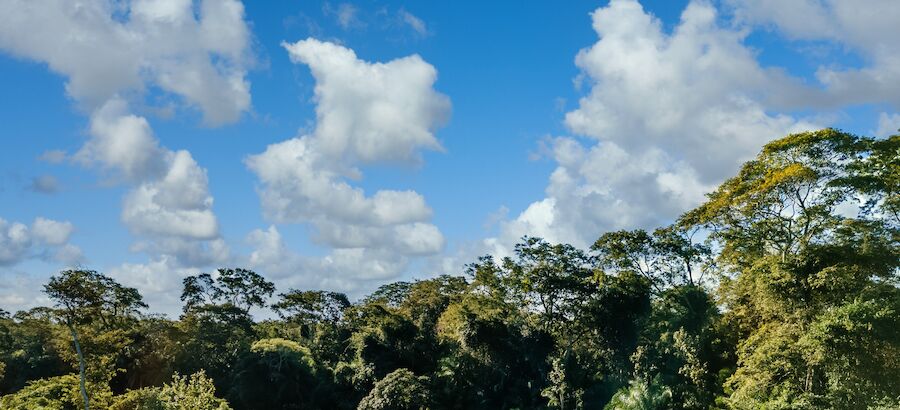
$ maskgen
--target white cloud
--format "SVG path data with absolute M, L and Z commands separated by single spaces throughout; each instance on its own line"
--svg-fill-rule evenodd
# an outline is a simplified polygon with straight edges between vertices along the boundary
M 194 2 L 186 0 L 151 1 L 143 0 L 116 2 L 101 0 L 70 1 L 66 0 L 3 0 L 0 4 L 0 49 L 21 57 L 47 63 L 50 69 L 67 77 L 67 93 L 91 111 L 125 91 L 143 92 L 146 84 L 155 85 L 166 91 L 182 96 L 188 104 L 200 108 L 207 123 L 215 125 L 234 121 L 250 107 L 249 83 L 244 79 L 246 68 L 251 62 L 249 56 L 250 35 L 244 17 L 243 5 L 237 0 L 201 0 L 195 9 Z
M 374 163 L 415 163 L 420 161 L 420 149 L 442 149 L 432 132 L 449 117 L 450 103 L 447 97 L 435 91 L 436 70 L 416 55 L 384 63 L 371 63 L 358 59 L 353 51 L 335 44 L 309 39 L 285 45 L 293 62 L 309 65 L 316 82 L 315 95 L 317 120 L 314 132 L 268 146 L 265 152 L 247 158 L 246 164 L 261 180 L 260 196 L 266 218 L 279 223 L 309 223 L 315 228 L 314 241 L 332 250 L 325 258 L 309 258 L 287 253 L 275 228 L 252 233 L 250 239 L 257 247 L 250 260 L 257 266 L 268 266 L 267 271 L 285 271 L 284 265 L 301 266 L 342 289 L 352 287 L 352 280 L 370 280 L 397 275 L 405 269 L 411 257 L 436 254 L 444 247 L 444 239 L 439 229 L 429 222 L 433 213 L 421 195 L 411 190 L 379 190 L 370 195 L 348 182 L 362 178 L 361 166 Z
M 27 259 L 37 258 L 60 263 L 70 266 L 80 262 L 84 259 L 81 250 L 76 246 L 68 243 L 71 236 L 74 231 L 74 225 L 69 222 L 56 221 L 38 216 L 30 226 L 18 222 L 8 222 L 0 217 L 0 266 L 10 266 L 15 265 Z
M 248 235 L 247 242 L 254 248 L 247 261 L 247 266 L 265 273 L 273 280 L 279 289 L 297 288 L 334 290 L 347 293 L 352 297 L 360 297 L 386 279 L 394 278 L 407 270 L 410 261 L 408 257 L 389 250 L 381 249 L 353 248 L 335 249 L 323 257 L 303 256 L 287 248 L 279 231 L 273 225 L 265 230 L 255 230 Z
M 143 183 L 128 194 L 124 202 L 122 218 L 126 225 L 135 233 L 153 236 L 176 237 L 203 240 L 215 239 L 219 236 L 217 219 L 212 211 L 213 198 L 208 193 L 206 171 L 199 167 L 187 151 L 168 152 L 169 169 L 162 179 Z
M 195 268 L 187 268 L 167 255 L 162 255 L 146 263 L 133 264 L 127 263 L 110 268 L 107 273 L 125 286 L 133 287 L 139 289 L 146 303 L 151 306 L 152 312 L 165 314 L 176 318 L 181 311 L 182 304 L 179 298 L 182 287 L 182 281 L 184 277 L 197 274 L 202 272 Z
M 881 113 L 879 116 L 878 126 L 875 135 L 879 137 L 885 137 L 899 133 L 900 133 L 900 114 L 895 114 Z
M 247 69 L 253 64 L 250 48 L 250 35 L 242 3 L 236 0 L 129 0 L 118 2 L 103 0 L 68 1 L 64 0 L 0 0 L 0 49 L 16 56 L 46 63 L 51 70 L 67 77 L 66 92 L 90 113 L 89 140 L 71 158 L 78 163 L 99 168 L 130 187 L 123 203 L 121 220 L 139 239 L 131 249 L 151 254 L 151 262 L 144 265 L 127 265 L 126 271 L 158 272 L 163 264 L 171 271 L 223 262 L 230 258 L 227 246 L 221 238 L 205 171 L 187 151 L 174 151 L 161 146 L 146 118 L 133 114 L 129 108 L 129 101 L 138 100 L 152 88 L 181 97 L 185 104 L 201 110 L 205 124 L 218 125 L 236 121 L 250 106 L 250 86 L 245 78 Z M 57 164 L 67 157 L 62 151 L 50 151 L 40 158 Z M 74 255 L 73 249 L 64 245 L 54 252 L 60 259 Z M 162 274 L 158 281 L 168 281 Z
M 198 165 L 188 151 L 174 151 L 161 147 L 146 119 L 130 113 L 127 102 L 115 96 L 91 115 L 90 138 L 74 156 L 75 160 L 86 165 L 96 165 L 133 186 L 124 198 L 121 219 L 131 232 L 154 243 L 143 242 L 133 248 L 159 257 L 166 256 L 173 263 L 183 266 L 203 266 L 199 261 L 216 260 L 213 244 L 202 242 L 220 240 L 218 221 L 212 209 L 213 199 L 209 192 L 206 171 Z M 211 252 L 203 257 L 197 253 Z
M 325 155 L 352 163 L 363 162 L 416 161 L 418 149 L 442 149 L 432 132 L 449 118 L 450 99 L 431 88 L 437 78 L 437 70 L 417 55 L 396 59 L 386 63 L 371 63 L 358 59 L 352 50 L 332 43 L 308 39 L 291 44 L 283 44 L 293 62 L 307 64 L 316 80 L 315 95 L 317 119 L 315 132 L 316 150 Z
M 805 102 L 811 105 L 827 104 L 833 106 L 878 102 L 885 102 L 893 105 L 894 109 L 900 109 L 900 89 L 897 85 L 900 81 L 900 44 L 896 40 L 900 35 L 900 4 L 892 0 L 802 0 L 787 2 L 772 0 L 728 0 L 739 21 L 771 27 L 791 39 L 809 41 L 827 41 L 837 43 L 861 56 L 864 62 L 862 67 L 844 67 L 830 63 L 819 68 L 816 76 L 826 90 L 823 98 Z
M 404 9 L 400 9 L 398 13 L 402 21 L 416 32 L 419 36 L 424 36 L 428 34 L 428 30 L 426 25 L 424 21 L 416 16 L 412 14 Z
M 69 239 L 74 230 L 74 225 L 69 222 L 61 222 L 39 217 L 32 223 L 32 233 L 35 238 L 40 241 L 47 244 L 56 246 L 65 244 Z
M 247 163 L 265 185 L 260 193 L 266 217 L 281 223 L 314 221 L 321 219 L 378 226 L 424 221 L 430 218 L 431 212 L 420 195 L 411 191 L 379 191 L 372 197 L 366 197 L 362 189 L 353 187 L 341 179 L 341 174 L 330 168 L 338 165 L 336 160 L 324 155 L 316 150 L 314 137 L 303 136 L 269 146 L 262 154 L 249 157 Z
M 9 312 L 14 312 L 28 309 L 37 305 L 42 305 L 46 306 L 52 303 L 41 291 L 40 287 L 35 285 L 35 279 L 33 276 L 20 271 L 14 268 L 5 268 L 0 273 L 0 307 Z
M 812 91 L 778 70 L 761 67 L 753 51 L 743 44 L 747 31 L 719 26 L 716 9 L 704 2 L 692 2 L 684 11 L 680 21 L 671 33 L 664 32 L 661 22 L 645 12 L 635 0 L 614 0 L 592 14 L 594 28 L 600 38 L 594 45 L 579 52 L 574 62 L 582 70 L 581 83 L 591 89 L 579 102 L 578 108 L 566 114 L 565 123 L 572 132 L 588 139 L 562 137 L 551 140 L 551 157 L 558 165 L 550 178 L 545 198 L 532 204 L 516 218 L 502 225 L 500 235 L 485 242 L 492 247 L 508 247 L 524 234 L 540 236 L 554 242 L 566 242 L 585 247 L 607 230 L 642 227 L 649 228 L 664 224 L 704 199 L 702 195 L 736 170 L 741 162 L 753 156 L 764 142 L 792 131 L 816 127 L 809 122 L 772 110 Z
M 323 10 L 324 14 L 334 16 L 339 26 L 344 29 L 348 29 L 354 27 L 363 25 L 363 23 L 358 19 L 359 9 L 351 4 L 347 3 L 341 3 L 336 8 L 331 6 L 327 1 L 323 6 Z
M 74 156 L 76 161 L 85 165 L 98 165 L 103 168 L 118 173 L 127 180 L 134 182 L 157 178 L 165 172 L 165 162 L 166 150 L 160 147 L 146 119 L 129 113 L 127 102 L 120 98 L 114 97 L 96 110 L 91 117 L 90 138 Z
M 7 266 L 17 263 L 22 260 L 30 249 L 32 244 L 31 238 L 27 226 L 21 223 L 16 222 L 10 223 L 0 218 L 0 266 Z

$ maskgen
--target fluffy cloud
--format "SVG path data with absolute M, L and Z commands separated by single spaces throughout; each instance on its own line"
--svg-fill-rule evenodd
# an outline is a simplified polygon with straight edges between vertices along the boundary
M 85 165 L 96 165 L 116 173 L 133 182 L 159 178 L 165 171 L 165 161 L 166 151 L 161 148 L 148 122 L 145 118 L 130 114 L 127 102 L 120 98 L 114 97 L 98 108 L 91 116 L 90 133 L 91 137 L 74 156 L 75 160 Z
M 302 137 L 269 146 L 264 153 L 248 158 L 247 163 L 265 185 L 261 197 L 267 217 L 278 222 L 304 222 L 322 219 L 347 223 L 381 226 L 424 221 L 430 218 L 431 212 L 420 195 L 411 191 L 378 191 L 373 197 L 367 197 L 361 189 L 353 187 L 341 179 L 341 174 L 336 170 L 330 168 L 336 165 L 334 159 L 317 151 L 313 138 Z
M 188 151 L 174 151 L 161 147 L 145 118 L 131 114 L 125 101 L 116 97 L 97 109 L 91 118 L 90 139 L 73 158 L 84 164 L 95 164 L 114 176 L 133 184 L 133 188 L 125 196 L 121 218 L 132 233 L 166 244 L 151 246 L 145 244 L 136 248 L 146 251 L 166 249 L 174 260 L 186 263 L 197 258 L 181 258 L 177 256 L 195 253 L 196 248 L 205 246 L 191 241 L 205 241 L 218 239 L 219 235 L 217 219 L 212 210 L 213 199 L 209 193 L 206 171 L 200 167 Z M 182 244 L 185 249 L 178 249 L 172 244 Z
M 349 248 L 333 250 L 324 257 L 303 256 L 288 249 L 278 229 L 274 225 L 265 230 L 255 230 L 248 235 L 247 241 L 254 249 L 247 261 L 247 266 L 265 271 L 276 284 L 279 289 L 295 288 L 318 289 L 332 289 L 345 292 L 354 297 L 362 296 L 386 279 L 393 278 L 407 270 L 411 258 L 388 249 Z
M 577 109 L 566 114 L 564 122 L 573 133 L 587 138 L 558 137 L 550 142 L 552 158 L 557 164 L 546 189 L 546 198 L 532 204 L 515 219 L 503 224 L 500 237 L 489 240 L 496 244 L 509 244 L 526 234 L 587 246 L 605 230 L 659 226 L 703 200 L 703 194 L 736 170 L 739 164 L 753 155 L 765 141 L 785 133 L 815 127 L 811 123 L 770 109 L 812 92 L 778 70 L 761 67 L 752 51 L 743 44 L 747 31 L 721 27 L 714 6 L 698 1 L 688 5 L 671 34 L 664 32 L 661 22 L 645 12 L 637 1 L 615 0 L 592 14 L 594 28 L 600 38 L 596 44 L 579 52 L 574 62 L 582 71 L 580 81 L 591 89 L 580 101 Z
M 122 274 L 123 283 L 152 291 L 171 281 L 171 275 L 230 260 L 229 250 L 220 235 L 205 170 L 197 164 L 189 152 L 162 148 L 147 119 L 131 112 L 129 101 L 141 106 L 141 96 L 154 89 L 168 95 L 180 96 L 186 105 L 200 110 L 207 125 L 218 125 L 236 121 L 250 106 L 250 86 L 244 76 L 251 63 L 250 35 L 240 0 L 131 0 L 112 2 L 105 0 L 0 0 L 0 49 L 19 57 L 46 63 L 51 70 L 67 77 L 66 93 L 90 113 L 89 140 L 70 158 L 80 164 L 101 169 L 115 181 L 128 185 L 120 219 L 138 239 L 131 249 L 151 255 L 149 264 L 127 264 L 113 270 Z M 60 226 L 36 225 L 31 235 L 44 243 L 60 240 Z M 53 249 L 57 258 L 72 258 L 81 252 L 64 242 Z M 23 247 L 18 229 L 11 229 L 6 250 Z M 50 151 L 41 158 L 55 164 L 66 158 L 65 152 Z M 54 227 L 58 236 L 48 236 Z M 156 281 L 152 285 L 139 278 Z
M 80 248 L 67 242 L 74 231 L 74 226 L 69 222 L 64 222 L 38 217 L 33 222 L 30 227 L 20 222 L 8 222 L 0 217 L 0 266 L 9 266 L 14 265 L 26 259 L 35 257 L 46 260 L 72 265 L 84 260 Z
M 217 220 L 211 209 L 213 200 L 208 191 L 206 171 L 199 167 L 188 152 L 183 150 L 176 152 L 167 152 L 166 159 L 169 166 L 164 178 L 143 183 L 127 195 L 124 204 L 122 219 L 133 231 L 140 234 L 166 236 L 205 240 L 217 238 L 219 234 Z
M 363 178 L 359 166 L 376 163 L 417 163 L 421 149 L 442 149 L 432 132 L 449 117 L 450 105 L 448 98 L 432 89 L 437 76 L 436 69 L 416 55 L 384 63 L 372 63 L 360 60 L 352 50 L 335 44 L 309 39 L 284 45 L 293 61 L 308 65 L 315 79 L 316 127 L 312 133 L 269 146 L 263 153 L 249 157 L 246 162 L 262 183 L 260 194 L 265 216 L 277 223 L 310 223 L 315 229 L 313 240 L 333 250 L 326 258 L 286 258 L 305 268 L 340 276 L 344 282 L 350 278 L 389 277 L 403 272 L 411 256 L 431 255 L 443 249 L 444 239 L 437 227 L 429 223 L 432 213 L 421 194 L 407 190 L 379 190 L 370 195 L 347 181 Z M 275 228 L 251 234 L 251 241 L 260 248 L 250 257 L 255 265 L 274 264 L 267 270 L 283 270 L 279 265 L 286 257 L 264 257 L 268 255 L 282 255 L 286 252 Z
M 358 59 L 353 50 L 331 43 L 308 39 L 291 44 L 283 44 L 293 62 L 307 64 L 316 80 L 315 95 L 317 119 L 315 134 L 316 147 L 322 154 L 351 161 L 364 163 L 415 160 L 418 148 L 441 149 L 432 132 L 449 117 L 450 99 L 431 88 L 438 77 L 436 70 L 417 55 L 401 58 L 385 63 L 371 63 Z
M 32 244 L 27 225 L 18 222 L 8 223 L 6 220 L 0 219 L 0 265 L 9 265 L 17 263 L 25 257 L 26 253 L 30 250 Z
M 737 18 L 743 22 L 771 27 L 795 40 L 835 42 L 861 56 L 864 62 L 862 67 L 843 67 L 830 64 L 821 66 L 816 75 L 826 91 L 824 96 L 815 101 L 805 101 L 811 105 L 827 104 L 833 106 L 876 102 L 890 103 L 895 110 L 900 108 L 900 44 L 896 40 L 900 35 L 900 4 L 891 0 L 799 0 L 788 3 L 774 0 L 729 0 Z
M 147 83 L 183 97 L 187 103 L 200 109 L 206 122 L 213 125 L 234 121 L 250 106 L 249 84 L 244 78 L 249 62 L 249 31 L 244 21 L 244 6 L 237 0 L 201 0 L 197 6 L 190 0 L 137 0 L 121 2 L 102 0 L 2 0 L 0 4 L 0 48 L 18 56 L 47 63 L 50 69 L 68 78 L 66 89 L 68 94 L 91 110 L 125 91 L 142 91 Z
M 37 240 L 49 245 L 56 246 L 65 244 L 69 239 L 74 230 L 74 225 L 69 222 L 61 222 L 39 217 L 33 222 L 31 230 L 33 235 Z
M 173 260 L 171 256 L 163 254 L 146 263 L 131 264 L 127 263 L 109 269 L 107 273 L 125 286 L 134 287 L 140 290 L 145 302 L 149 304 L 153 312 L 166 314 L 176 318 L 180 312 L 182 304 L 179 298 L 182 287 L 182 278 L 199 273 L 197 269 L 184 267 L 180 261 Z
M 499 237 L 487 239 L 483 246 L 501 254 L 509 252 L 509 245 L 525 234 L 586 246 L 605 230 L 665 225 L 683 211 L 697 205 L 707 193 L 756 152 L 764 142 L 784 134 L 827 125 L 816 120 L 797 117 L 790 112 L 807 109 L 834 109 L 861 103 L 885 103 L 900 106 L 900 46 L 893 39 L 900 35 L 900 8 L 893 2 L 873 0 L 864 3 L 837 0 L 784 2 L 765 0 L 729 0 L 732 21 L 723 20 L 711 3 L 691 1 L 670 33 L 634 0 L 615 0 L 591 14 L 599 41 L 578 53 L 575 62 L 582 72 L 577 82 L 591 87 L 576 109 L 566 114 L 565 125 L 576 135 L 587 138 L 559 137 L 550 141 L 550 157 L 558 164 L 547 185 L 545 198 L 530 205 L 516 218 L 502 223 Z M 746 36 L 758 25 L 769 26 L 795 40 L 833 42 L 863 57 L 863 67 L 845 68 L 828 63 L 816 72 L 817 85 L 784 75 L 784 69 L 761 67 L 754 51 L 744 44 Z M 897 128 L 898 116 L 882 112 L 876 134 L 885 136 Z

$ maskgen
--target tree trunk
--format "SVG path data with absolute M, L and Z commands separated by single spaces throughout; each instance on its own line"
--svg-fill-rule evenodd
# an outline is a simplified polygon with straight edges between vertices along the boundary
M 72 335 L 79 362 L 80 374 L 80 388 L 85 410 L 89 410 L 89 397 L 86 389 L 85 380 L 86 377 L 85 372 L 85 362 L 76 331 L 71 321 L 67 321 L 67 325 Z

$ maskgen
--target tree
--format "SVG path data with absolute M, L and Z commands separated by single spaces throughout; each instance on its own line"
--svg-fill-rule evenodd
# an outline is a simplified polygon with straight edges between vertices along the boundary
M 280 300 L 271 306 L 283 320 L 301 325 L 301 336 L 310 338 L 318 324 L 325 323 L 332 326 L 338 323 L 342 318 L 345 310 L 351 305 L 346 295 L 337 292 L 321 291 L 305 291 L 293 290 L 279 295 Z
M 327 406 L 328 392 L 329 387 L 326 382 L 332 378 L 324 369 L 317 365 L 310 350 L 294 342 L 283 339 L 264 339 L 253 343 L 251 349 L 241 359 L 234 372 L 235 381 L 232 386 L 231 396 L 239 408 L 250 409 L 262 408 L 267 409 L 290 409 L 317 408 Z
M 670 405 L 672 396 L 670 390 L 666 387 L 660 384 L 658 380 L 653 379 L 648 381 L 631 381 L 628 386 L 624 387 L 616 393 L 610 401 L 604 408 L 608 410 L 654 410 L 667 408 Z
M 257 337 L 250 311 L 254 307 L 265 307 L 267 298 L 275 291 L 274 285 L 258 274 L 250 270 L 238 268 L 233 269 L 219 268 L 215 277 L 206 273 L 184 278 L 181 299 L 184 303 L 184 313 L 178 327 L 181 332 L 181 348 L 176 360 L 176 370 L 188 374 L 203 370 L 213 379 L 218 390 L 230 392 L 231 372 L 237 362 L 249 349 L 251 344 Z
M 229 303 L 225 305 L 205 305 L 193 308 L 183 315 L 177 325 L 176 341 L 179 347 L 174 359 L 174 370 L 183 374 L 191 374 L 203 370 L 215 382 L 217 390 L 225 392 L 230 391 L 231 375 L 232 370 L 242 356 L 249 350 L 252 343 L 257 337 L 252 318 L 247 312 Z
M 55 410 L 75 410 L 84 404 L 85 391 L 91 391 L 91 401 L 97 408 L 107 408 L 112 398 L 112 394 L 103 383 L 85 382 L 75 374 L 38 379 L 30 382 L 22 389 L 12 394 L 0 397 L 0 409 Z
M 856 205 L 858 195 L 877 191 L 890 193 L 891 179 L 896 162 L 873 150 L 877 142 L 831 129 L 790 135 L 766 145 L 757 158 L 744 165 L 738 175 L 722 184 L 703 205 L 682 217 L 682 225 L 707 228 L 720 251 L 717 261 L 726 273 L 721 279 L 720 294 L 726 309 L 725 319 L 738 333 L 738 370 L 727 380 L 731 405 L 738 408 L 820 407 L 863 408 L 896 393 L 900 362 L 881 359 L 900 352 L 900 339 L 893 330 L 899 322 L 897 274 L 900 263 L 897 226 L 890 221 L 891 212 L 867 213 L 865 204 L 856 216 L 836 212 L 839 206 Z M 870 349 L 859 349 L 861 329 L 868 329 L 865 339 Z
M 515 248 L 515 258 L 505 258 L 503 262 L 502 279 L 512 291 L 512 295 L 524 306 L 536 312 L 541 318 L 542 326 L 547 330 L 569 327 L 574 314 L 570 309 L 579 305 L 579 300 L 590 291 L 593 274 L 590 258 L 582 251 L 570 245 L 558 244 L 553 246 L 539 238 L 525 237 Z
M 418 377 L 407 369 L 399 369 L 392 372 L 377 382 L 371 391 L 363 398 L 358 407 L 359 410 L 423 410 L 430 407 L 430 397 L 427 387 L 428 381 L 427 377 Z
M 58 337 L 57 326 L 53 321 L 54 316 L 51 309 L 40 307 L 18 312 L 14 316 L 0 319 L 0 358 L 4 365 L 4 374 L 0 379 L 0 395 L 16 392 L 25 386 L 29 380 L 65 375 L 73 370 L 63 358 L 64 354 L 57 350 L 58 343 L 53 342 Z M 65 336 L 67 341 L 70 336 L 66 332 Z M 66 351 L 71 348 L 65 346 Z
M 722 386 L 724 380 L 733 370 L 735 363 L 733 330 L 727 327 L 712 295 L 702 287 L 686 285 L 667 289 L 653 301 L 652 312 L 641 328 L 639 345 L 632 356 L 637 380 L 653 380 L 666 387 L 672 400 L 669 408 L 680 409 L 709 409 L 723 393 Z
M 204 372 L 200 371 L 189 376 L 174 375 L 172 381 L 160 387 L 138 389 L 117 397 L 114 402 L 108 409 L 112 410 L 232 410 L 226 401 L 215 396 L 215 388 L 211 379 L 206 376 Z
M 497 408 L 533 408 L 542 406 L 545 401 L 540 392 L 546 384 L 544 377 L 548 371 L 547 359 L 555 348 L 553 336 L 539 327 L 529 326 L 519 306 L 481 294 L 469 294 L 447 307 L 437 324 L 438 335 L 446 351 L 438 364 L 435 394 L 440 402 L 454 402 L 460 408 L 490 409 Z
M 689 233 L 686 229 L 676 226 L 656 229 L 651 235 L 643 230 L 628 231 L 624 230 L 604 234 L 592 245 L 591 250 L 596 252 L 599 266 L 607 270 L 632 272 L 646 277 L 657 292 L 662 292 L 666 287 L 685 285 L 693 286 L 702 284 L 705 271 L 702 266 L 709 263 L 712 252 L 709 246 L 693 242 L 692 237 L 698 232 L 695 228 Z
M 48 284 L 44 286 L 45 293 L 55 302 L 57 315 L 70 331 L 78 358 L 80 378 L 80 387 L 85 409 L 89 409 L 89 398 L 86 388 L 86 365 L 77 328 L 79 324 L 90 323 L 98 317 L 107 327 L 147 307 L 136 289 L 123 287 L 110 278 L 95 271 L 81 270 L 67 270 L 51 278 Z
M 195 276 L 186 277 L 183 281 L 183 288 L 181 299 L 185 304 L 185 311 L 198 306 L 214 304 L 223 305 L 230 305 L 247 312 L 253 307 L 265 307 L 266 299 L 271 296 L 275 289 L 274 285 L 252 270 L 243 269 L 219 268 L 217 272 L 217 278 L 213 278 L 210 274 L 205 273 Z
M 399 306 L 408 296 L 412 285 L 410 282 L 401 281 L 399 282 L 393 282 L 379 286 L 373 293 L 366 297 L 365 303 L 382 303 L 388 306 L 395 307 Z

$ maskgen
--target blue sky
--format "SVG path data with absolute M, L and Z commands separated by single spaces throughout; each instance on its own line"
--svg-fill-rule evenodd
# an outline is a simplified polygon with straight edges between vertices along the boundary
M 279 287 L 330 288 L 359 295 L 386 281 L 461 272 L 462 265 L 485 253 L 505 255 L 520 235 L 531 234 L 584 246 L 605 230 L 661 225 L 702 200 L 702 194 L 732 173 L 766 141 L 789 132 L 827 126 L 880 137 L 900 127 L 900 62 L 897 58 L 896 2 L 799 1 L 789 7 L 767 0 L 692 1 L 452 2 L 352 2 L 124 1 L 0 0 L 0 182 L 0 308 L 13 311 L 40 302 L 39 287 L 57 269 L 77 265 L 100 270 L 142 290 L 157 310 L 175 312 L 181 277 L 220 266 L 249 266 L 275 279 Z M 359 189 L 359 208 L 329 199 Z M 301 145 L 307 154 L 296 164 L 279 160 Z M 400 120 L 368 114 L 385 107 Z M 298 44 L 293 53 L 281 44 Z

